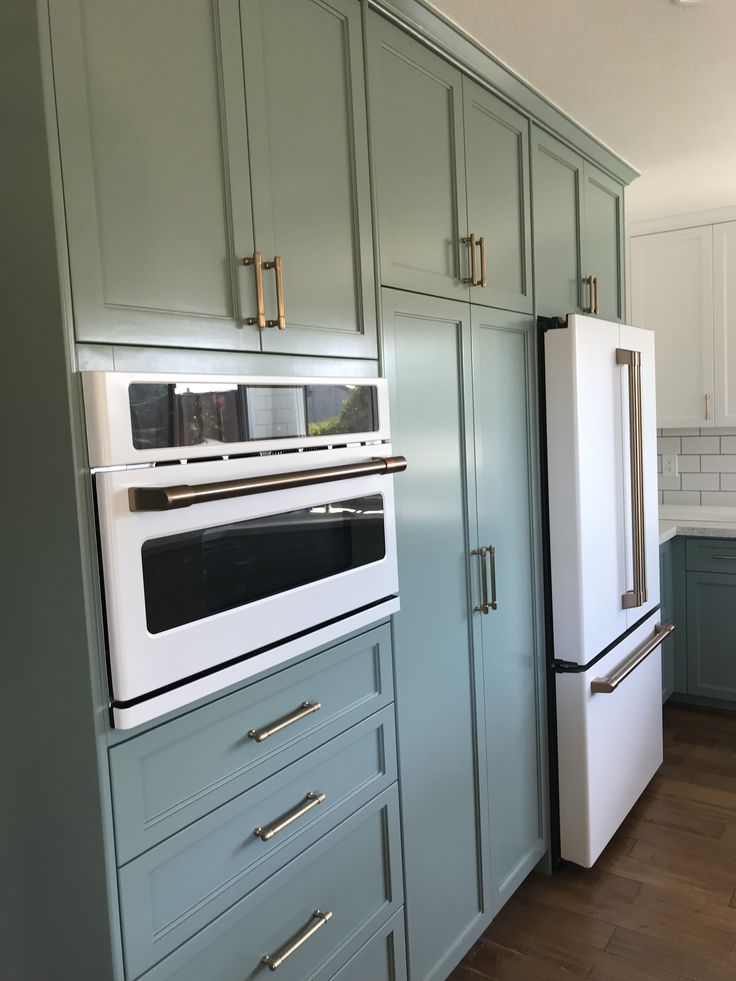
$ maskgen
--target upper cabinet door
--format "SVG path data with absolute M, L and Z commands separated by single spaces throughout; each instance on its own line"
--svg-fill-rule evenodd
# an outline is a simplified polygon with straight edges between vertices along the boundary
M 262 350 L 287 353 L 376 357 L 376 310 L 360 3 L 350 0 L 242 0 L 242 29 L 256 248 L 267 262 L 281 256 L 285 330 L 267 326 L 262 332 Z M 267 320 L 277 321 L 276 268 L 263 270 Z
M 462 101 L 462 76 L 453 67 L 376 14 L 368 12 L 368 54 L 369 100 L 375 176 L 382 284 L 422 293 L 467 300 L 470 259 L 466 236 L 466 203 L 463 150 Z
M 716 426 L 731 427 L 736 426 L 736 221 L 713 225 L 714 279 L 714 345 L 715 379 L 714 420 Z
M 471 299 L 476 303 L 517 311 L 531 312 L 533 303 L 532 293 L 529 158 L 529 124 L 527 119 L 471 80 L 463 77 L 465 147 L 467 192 L 467 227 L 477 240 L 477 285 L 471 285 Z
M 632 324 L 654 330 L 656 339 L 656 378 L 657 426 L 661 428 L 693 428 L 713 426 L 714 359 L 713 354 L 713 240 L 712 226 L 703 226 L 633 237 L 630 243 Z
M 581 190 L 583 175 L 583 160 L 566 146 L 545 132 L 533 126 L 532 173 L 534 209 L 534 257 L 536 304 L 538 314 L 544 316 L 563 316 L 581 311 Z
M 101 0 L 52 0 L 50 9 L 56 93 L 76 335 L 78 340 L 252 350 L 261 346 L 257 327 L 244 325 L 243 319 L 257 314 L 252 278 L 238 261 L 253 252 L 239 16 L 236 0 L 127 0 L 122 4 Z
M 586 162 L 584 168 L 584 232 L 582 249 L 584 286 L 586 293 L 583 302 L 590 308 L 586 311 L 609 321 L 623 320 L 623 187 L 597 168 Z M 585 281 L 590 277 L 594 278 L 592 299 L 590 294 L 591 284 Z

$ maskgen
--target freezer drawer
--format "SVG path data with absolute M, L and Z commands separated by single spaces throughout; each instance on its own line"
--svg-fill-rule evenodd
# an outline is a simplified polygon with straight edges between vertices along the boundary
M 602 659 L 586 671 L 577 673 L 561 673 L 556 675 L 561 852 L 563 858 L 585 867 L 591 867 L 662 763 L 661 654 L 659 644 L 666 634 L 659 631 L 659 613 L 651 616 Z M 616 677 L 651 646 L 651 652 L 614 687 Z M 595 687 L 613 687 L 613 691 L 592 691 L 593 682 L 614 682 Z

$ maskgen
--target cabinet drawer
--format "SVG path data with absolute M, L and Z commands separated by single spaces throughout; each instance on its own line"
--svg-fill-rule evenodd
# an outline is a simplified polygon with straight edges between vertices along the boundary
M 329 975 L 336 981 L 406 981 L 406 960 L 404 926 L 404 914 L 402 909 L 392 917 L 335 975 Z
M 688 539 L 686 545 L 686 570 L 722 573 L 736 573 L 736 539 Z
M 397 794 L 395 784 L 338 826 L 143 976 L 148 981 L 253 981 L 270 976 L 262 957 L 282 955 L 311 929 L 319 928 L 279 966 L 279 981 L 314 981 L 330 978 L 335 971 L 327 962 L 339 958 L 348 945 L 366 939 L 402 905 L 402 893 Z M 327 921 L 318 920 L 315 911 L 331 915 Z
M 396 780 L 395 727 L 392 705 L 388 707 L 307 755 L 126 865 L 119 874 L 124 950 L 129 974 L 135 977 L 168 954 L 280 868 Z M 265 841 L 254 832 L 257 827 L 266 835 L 280 822 L 301 809 L 300 804 L 309 808 Z M 306 800 L 309 795 L 325 795 L 322 802 Z
M 109 750 L 118 861 L 121 865 L 209 812 L 393 701 L 390 626 L 383 625 L 233 693 Z M 259 742 L 248 735 L 296 713 L 304 702 L 319 703 L 320 708 Z

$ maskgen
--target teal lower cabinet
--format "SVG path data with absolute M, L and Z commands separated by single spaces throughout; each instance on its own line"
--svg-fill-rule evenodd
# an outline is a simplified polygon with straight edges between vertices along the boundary
M 687 576 L 687 652 L 688 694 L 736 703 L 736 574 L 688 570 Z
M 661 618 L 662 622 L 674 622 L 673 567 L 672 542 L 668 541 L 660 546 L 660 588 Z M 669 699 L 675 690 L 675 637 L 671 635 L 661 644 L 662 676 L 662 699 L 663 703 Z
M 393 444 L 411 463 L 396 485 L 397 525 L 401 610 L 394 618 L 395 676 L 405 878 L 408 970 L 411 981 L 442 981 L 546 850 L 546 761 L 543 672 L 538 594 L 532 570 L 537 548 L 537 517 L 534 385 L 534 337 L 530 318 L 387 289 L 383 291 L 386 373 L 390 380 Z

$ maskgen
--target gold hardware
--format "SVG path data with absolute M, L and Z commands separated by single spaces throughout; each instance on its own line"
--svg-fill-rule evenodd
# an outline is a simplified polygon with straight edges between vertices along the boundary
M 600 315 L 599 298 L 599 284 L 597 275 L 592 277 L 593 289 L 593 297 L 594 297 L 592 302 L 593 310 L 592 312 L 596 315 Z
M 486 555 L 488 550 L 486 545 L 472 550 L 471 554 L 480 556 L 481 564 L 481 590 L 482 594 L 481 603 L 473 607 L 475 612 L 489 613 L 490 605 L 488 598 L 488 580 L 486 568 Z
M 248 737 L 259 743 L 315 712 L 321 710 L 321 703 L 305 701 L 297 710 L 277 720 L 268 726 L 258 730 L 251 730 L 247 732 Z
M 653 637 L 646 641 L 631 657 L 605 678 L 591 681 L 591 693 L 609 694 L 615 691 L 618 686 L 675 630 L 674 623 L 660 623 L 655 625 Z
M 471 272 L 470 277 L 464 277 L 462 282 L 469 285 L 478 286 L 477 274 L 476 255 L 476 236 L 472 233 L 467 237 L 462 238 L 461 243 L 469 245 Z
M 481 236 L 478 241 L 480 249 L 481 265 L 481 278 L 479 284 L 482 288 L 487 288 L 487 273 L 486 250 L 486 241 L 485 236 Z
M 283 279 L 283 261 L 281 256 L 275 256 L 273 261 L 263 263 L 263 268 L 268 270 L 275 269 L 277 301 L 277 320 L 267 320 L 267 327 L 277 327 L 281 330 L 286 330 L 286 323 L 284 302 Z
M 717 560 L 732 561 L 736 561 L 736 554 L 732 555 L 720 554 L 713 554 L 710 559 Z
M 629 367 L 629 405 L 632 535 L 633 579 L 633 589 L 623 594 L 622 605 L 624 609 L 641 607 L 647 600 L 645 537 L 644 490 L 642 399 L 641 392 L 641 352 L 622 349 L 616 349 L 616 364 Z
M 255 251 L 252 257 L 246 257 L 242 259 L 242 265 L 247 266 L 254 265 L 256 284 L 257 318 L 250 317 L 245 319 L 245 323 L 251 325 L 257 325 L 260 329 L 265 328 L 266 324 L 262 272 L 263 265 L 261 253 L 259 251 Z
M 710 401 L 711 397 L 708 393 L 705 396 L 705 417 L 706 421 L 710 420 Z
M 588 287 L 589 295 L 589 302 L 587 308 L 585 308 L 583 312 L 587 314 L 591 314 L 595 313 L 594 296 L 595 287 L 594 286 L 594 276 L 588 276 L 583 278 L 582 282 Z
M 326 795 L 320 792 L 309 792 L 303 802 L 296 806 L 280 818 L 263 828 L 257 826 L 253 833 L 266 843 L 277 834 L 321 803 L 325 801 Z
M 491 594 L 491 599 L 490 608 L 495 611 L 498 607 L 497 602 L 496 579 L 495 548 L 493 545 L 488 546 L 488 552 L 490 564 Z
M 262 956 L 261 962 L 272 971 L 276 970 L 301 946 L 308 940 L 331 919 L 333 915 L 331 911 L 321 912 L 317 909 L 313 913 L 310 923 L 290 942 L 275 954 Z
M 132 512 L 147 511 L 161 511 L 187 507 L 199 503 L 209 503 L 249 495 L 337 481 L 359 476 L 391 474 L 404 471 L 408 461 L 402 456 L 381 458 L 373 458 L 363 462 L 316 469 L 304 470 L 195 485 L 175 485 L 163 487 L 137 487 L 128 489 L 129 507 Z

